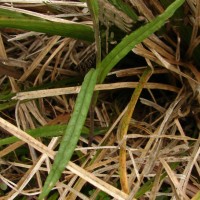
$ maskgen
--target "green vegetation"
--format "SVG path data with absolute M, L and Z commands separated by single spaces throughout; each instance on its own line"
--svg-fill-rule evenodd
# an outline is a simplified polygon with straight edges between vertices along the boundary
M 197 164 L 199 142 L 198 135 L 198 118 L 200 98 L 196 95 L 199 91 L 198 52 L 200 47 L 197 43 L 198 33 L 197 14 L 193 16 L 193 22 L 188 23 L 189 31 L 184 31 L 183 25 L 185 8 L 190 9 L 195 7 L 186 5 L 184 0 L 150 2 L 139 4 L 121 0 L 97 1 L 88 0 L 87 2 L 77 1 L 73 5 L 68 2 L 52 2 L 36 4 L 32 3 L 16 4 L 16 8 L 3 3 L 0 7 L 0 26 L 2 33 L 0 40 L 1 49 L 0 54 L 1 93 L 0 98 L 1 117 L 7 120 L 7 124 L 0 123 L 3 133 L 9 130 L 9 123 L 14 124 L 45 145 L 49 143 L 50 152 L 57 151 L 52 167 L 44 152 L 38 156 L 32 145 L 34 140 L 27 145 L 30 150 L 30 161 L 24 163 L 25 168 L 16 172 L 26 174 L 22 179 L 17 181 L 14 190 L 8 184 L 9 177 L 2 179 L 1 195 L 8 199 L 15 199 L 19 195 L 24 197 L 31 191 L 33 196 L 40 200 L 47 198 L 56 199 L 60 197 L 68 199 L 84 198 L 88 194 L 94 199 L 108 199 L 112 197 L 120 199 L 148 198 L 153 199 L 166 198 L 173 196 L 188 199 L 196 195 L 199 173 Z M 9 156 L 11 152 L 16 151 L 23 145 L 16 137 L 9 137 L 2 135 L 0 143 L 3 166 L 2 170 L 7 171 L 6 166 L 12 164 L 16 167 L 23 165 L 23 159 L 18 159 L 18 154 Z M 137 82 L 134 92 L 132 90 L 112 88 L 112 91 L 94 92 L 94 88 L 105 82 L 110 83 L 115 82 L 120 84 L 128 81 Z M 169 87 L 181 88 L 178 92 L 162 91 L 153 92 L 148 87 L 149 82 L 156 83 L 164 83 Z M 61 94 L 64 87 L 72 90 L 65 95 Z M 114 35 L 112 44 L 108 39 L 111 31 Z M 33 100 L 20 96 L 33 94 Z M 132 67 L 129 68 L 123 63 L 126 59 Z M 181 179 L 177 175 L 182 173 L 187 179 Z M 188 184 L 194 189 L 191 193 L 187 189 Z M 83 187 L 88 189 L 88 193 L 82 193 Z M 196 3 L 196 9 L 200 9 L 200 3 Z M 119 31 L 124 32 L 117 39 Z M 185 56 L 183 48 L 188 48 Z M 55 93 L 51 93 L 50 88 L 54 88 Z M 92 43 L 96 42 L 96 51 Z M 113 45 L 110 51 L 107 46 Z M 87 177 L 86 171 L 92 177 Z M 16 35 L 11 38 L 13 31 Z M 31 177 L 27 183 L 27 176 Z M 44 93 L 41 97 L 39 91 Z M 77 178 L 73 173 L 77 173 Z M 58 189 L 54 190 L 55 185 Z

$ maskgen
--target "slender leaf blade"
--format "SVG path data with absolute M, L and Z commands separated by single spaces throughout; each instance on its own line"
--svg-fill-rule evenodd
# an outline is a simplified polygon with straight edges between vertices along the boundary
M 32 16 L 31 15 L 23 14 L 8 10 L 1 8 L 0 9 L 0 28 L 13 28 L 26 30 L 39 32 L 46 33 L 52 35 L 58 35 L 66 37 L 70 37 L 72 38 L 79 39 L 91 42 L 95 41 L 94 40 L 94 35 L 92 27 L 83 24 L 73 23 L 64 23 L 45 20 L 41 18 Z
M 44 185 L 43 190 L 38 199 L 41 200 L 46 196 L 47 196 L 50 191 L 56 183 L 60 177 L 62 172 L 69 161 L 73 153 L 81 133 L 82 128 L 86 119 L 89 108 L 93 93 L 94 88 L 97 80 L 97 76 L 98 70 L 91 69 L 85 77 L 85 78 L 82 85 L 80 93 L 78 95 L 75 106 L 74 111 L 68 125 L 62 140 L 57 154 L 56 155 L 51 171 L 46 180 Z
M 102 62 L 101 65 L 101 70 L 98 77 L 98 83 L 102 83 L 110 70 L 123 58 L 127 55 L 130 50 L 134 48 L 134 46 L 140 43 L 146 38 L 148 37 L 156 31 L 160 29 L 165 23 L 167 19 L 171 17 L 174 13 L 185 1 L 186 0 L 177 0 L 169 6 L 165 11 L 165 12 L 158 16 L 151 22 L 141 27 L 132 33 L 128 36 L 127 36 L 109 53 Z

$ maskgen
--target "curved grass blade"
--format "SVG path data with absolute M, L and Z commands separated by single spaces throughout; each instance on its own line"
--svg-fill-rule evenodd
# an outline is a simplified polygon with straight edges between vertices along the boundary
M 56 155 L 51 171 L 46 180 L 44 185 L 43 190 L 38 199 L 41 200 L 46 196 L 47 196 L 50 191 L 56 183 L 60 177 L 62 172 L 69 161 L 73 153 L 82 130 L 89 108 L 93 93 L 94 88 L 97 80 L 97 76 L 98 70 L 91 69 L 85 77 L 85 78 L 82 85 L 80 93 L 78 95 L 75 106 L 74 111 L 68 125 L 62 140 L 57 154 Z
M 167 19 L 171 17 L 178 8 L 183 4 L 185 0 L 177 0 L 169 6 L 165 11 L 165 12 L 160 15 L 157 17 L 151 22 L 143 26 L 124 38 L 105 58 L 102 62 L 101 64 L 100 71 L 98 78 L 98 83 L 102 83 L 110 70 L 123 58 L 127 55 L 130 50 L 134 48 L 134 46 L 140 43 L 146 38 L 152 34 L 164 25 Z
M 79 39 L 91 42 L 95 41 L 94 40 L 94 36 L 93 29 L 89 26 L 83 24 L 73 23 L 64 23 L 45 20 L 41 18 L 32 16 L 31 15 L 23 14 L 17 12 L 11 11 L 1 7 L 0 10 L 0 28 L 9 28 L 7 27 L 33 31 L 46 33 L 52 35 L 58 35 L 66 37 L 70 37 L 72 38 Z
M 145 84 L 146 84 L 150 77 L 152 73 L 151 69 L 149 68 L 147 68 L 143 73 L 139 81 L 138 85 L 135 89 L 132 95 L 130 102 L 129 102 L 127 110 L 124 115 L 119 125 L 117 135 L 118 135 L 119 143 L 121 143 L 120 147 L 119 162 L 119 167 L 120 181 L 122 190 L 126 193 L 129 193 L 128 179 L 127 176 L 127 155 L 126 153 L 127 149 L 126 144 L 126 140 L 122 140 L 126 137 L 130 121 L 136 105 L 143 89 Z

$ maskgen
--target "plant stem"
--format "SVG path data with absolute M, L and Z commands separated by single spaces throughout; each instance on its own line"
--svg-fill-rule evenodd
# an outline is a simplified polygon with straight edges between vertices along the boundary
M 95 45 L 96 55 L 96 67 L 97 69 L 100 68 L 101 64 L 101 40 L 99 26 L 99 10 L 98 1 L 88 0 L 87 1 L 87 3 L 90 13 L 92 17 L 93 23 L 93 27 L 95 36 L 95 41 L 96 47 Z M 90 108 L 90 134 L 89 139 L 88 146 L 92 146 L 91 145 L 93 139 L 94 131 L 94 111 L 97 100 L 98 94 L 97 92 L 94 92 L 91 103 Z

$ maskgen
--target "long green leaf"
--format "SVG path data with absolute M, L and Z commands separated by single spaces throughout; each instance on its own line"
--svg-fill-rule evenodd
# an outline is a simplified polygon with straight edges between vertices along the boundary
M 64 125 L 55 125 L 45 126 L 30 130 L 27 130 L 26 132 L 33 137 L 36 138 L 41 137 L 39 138 L 46 137 L 54 137 L 63 136 L 67 127 L 67 124 L 62 124 Z M 11 144 L 20 140 L 20 139 L 14 136 L 12 136 L 0 140 L 0 147 L 4 145 L 6 145 Z M 102 129 L 102 128 L 100 129 L 95 129 L 94 131 L 94 135 L 98 135 L 103 134 L 108 130 L 106 129 Z M 83 126 L 81 133 L 81 135 L 86 136 L 86 138 L 89 134 L 89 130 L 87 127 Z
M 80 93 L 78 95 L 75 106 L 74 111 L 71 118 L 69 122 L 65 133 L 62 140 L 57 154 L 56 155 L 52 168 L 45 182 L 43 190 L 39 197 L 39 200 L 42 200 L 45 196 L 49 195 L 48 194 L 60 177 L 62 172 L 69 161 L 73 153 L 81 133 L 82 128 L 86 119 L 94 89 L 97 79 L 97 75 L 98 71 L 93 69 L 91 69 L 85 77 L 85 78 L 82 85 Z
M 41 18 L 30 16 L 32 15 L 23 14 L 16 12 L 4 9 L 5 8 L 0 8 L 0 28 L 14 28 L 26 30 L 39 32 L 46 33 L 52 35 L 60 35 L 65 37 L 69 37 L 77 39 L 85 40 L 86 41 L 93 42 L 94 40 L 94 36 L 93 29 L 89 26 L 81 24 L 75 23 L 64 23 L 45 20 Z
M 101 65 L 101 70 L 98 77 L 98 83 L 102 83 L 110 70 L 123 58 L 127 55 L 129 51 L 131 51 L 134 47 L 136 45 L 140 43 L 146 38 L 162 27 L 165 23 L 167 19 L 171 17 L 178 8 L 183 4 L 185 0 L 177 0 L 169 6 L 162 14 L 157 17 L 151 22 L 138 29 L 132 33 L 128 36 L 127 36 L 109 53 L 102 62 Z
M 40 137 L 51 137 L 62 136 L 64 133 L 67 127 L 66 123 L 65 125 L 57 125 L 45 126 L 31 130 L 27 130 L 26 132 L 35 138 Z M 14 136 L 10 136 L 12 137 L 5 138 L 0 140 L 0 146 L 10 144 L 19 141 L 20 139 Z M 89 134 L 89 130 L 85 127 L 83 127 L 82 132 L 82 134 Z

